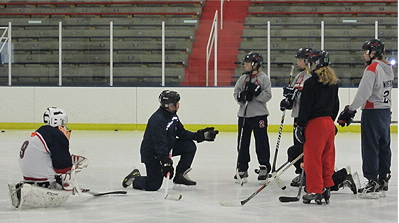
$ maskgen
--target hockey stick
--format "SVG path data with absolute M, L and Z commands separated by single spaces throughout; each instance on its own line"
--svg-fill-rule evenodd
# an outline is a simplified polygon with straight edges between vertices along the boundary
M 127 194 L 127 191 L 116 191 L 100 192 L 93 192 L 88 189 L 85 189 L 81 192 L 90 194 L 96 197 L 99 196 L 107 195 L 118 194 Z
M 175 195 L 169 194 L 169 190 L 170 172 L 168 172 L 166 176 L 166 182 L 165 191 L 165 195 L 164 199 L 168 200 L 179 201 L 182 197 L 182 195 L 178 194 Z M 172 148 L 169 153 L 169 158 L 172 158 L 172 154 L 173 150 Z
M 279 199 L 280 202 L 295 202 L 300 200 L 300 198 L 304 182 L 304 169 L 302 169 L 301 177 L 300 182 L 300 184 L 297 196 L 296 197 L 292 197 L 280 196 Z
M 240 153 L 242 144 L 243 131 L 245 123 L 247 110 L 248 105 L 248 101 L 245 102 L 245 103 L 243 119 L 242 124 L 242 126 L 240 130 L 240 136 L 238 145 L 238 149 L 237 164 L 236 173 L 236 177 L 240 185 L 243 186 L 243 180 L 240 176 L 239 174 L 238 163 L 238 157 Z
M 280 171 L 278 172 L 272 173 L 272 177 L 268 179 L 268 181 L 247 198 L 243 200 L 239 201 L 235 201 L 227 200 L 220 201 L 220 205 L 224 206 L 233 207 L 240 207 L 244 205 L 248 202 L 266 187 L 275 179 L 285 172 L 288 169 L 300 159 L 303 157 L 303 153 L 296 158 L 292 161 L 284 168 Z
M 286 110 L 285 109 L 282 111 L 282 115 L 279 130 L 278 138 L 276 144 L 275 152 L 274 157 L 272 168 L 272 173 L 276 172 L 276 166 L 278 153 L 281 139 L 284 122 L 285 118 L 285 114 Z M 276 181 L 277 185 L 283 190 L 287 189 L 283 181 L 278 177 L 277 176 Z M 288 84 L 290 87 L 293 77 L 294 66 L 291 66 L 291 70 L 289 76 L 289 82 Z

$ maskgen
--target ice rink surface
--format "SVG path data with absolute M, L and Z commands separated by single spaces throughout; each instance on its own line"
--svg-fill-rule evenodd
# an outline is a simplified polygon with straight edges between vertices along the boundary
M 277 199 L 281 196 L 297 196 L 298 188 L 290 188 L 289 183 L 296 176 L 292 167 L 280 177 L 287 186 L 287 190 L 282 190 L 273 182 L 242 207 L 225 207 L 218 204 L 222 200 L 240 201 L 247 198 L 260 187 L 253 170 L 258 167 L 252 141 L 252 151 L 248 182 L 242 187 L 234 183 L 236 156 L 236 133 L 222 132 L 218 135 L 215 142 L 205 142 L 198 144 L 198 150 L 189 177 L 197 182 L 197 189 L 193 191 L 173 190 L 171 182 L 169 193 L 180 194 L 184 197 L 179 201 L 164 200 L 164 185 L 158 192 L 148 192 L 135 190 L 130 187 L 125 189 L 121 185 L 122 180 L 135 166 L 145 175 L 144 165 L 140 163 L 139 148 L 143 133 L 139 131 L 73 131 L 71 138 L 71 152 L 88 158 L 90 165 L 76 176 L 81 187 L 100 192 L 115 190 L 127 190 L 128 194 L 96 197 L 87 194 L 71 196 L 63 206 L 50 208 L 20 210 L 13 207 L 9 198 L 7 184 L 19 182 L 22 178 L 18 163 L 19 148 L 31 131 L 6 130 L 0 134 L 0 176 L 0 222 L 39 222 L 43 223 L 66 222 L 150 222 L 187 222 L 191 223 L 218 222 L 240 223 L 271 222 L 292 222 L 296 223 L 307 222 L 312 223 L 329 222 L 333 223 L 340 222 L 361 223 L 370 222 L 398 222 L 398 134 L 392 134 L 392 178 L 389 183 L 389 190 L 386 198 L 372 199 L 361 199 L 347 188 L 332 193 L 329 205 L 304 204 L 300 201 L 291 203 L 282 203 Z M 336 138 L 336 167 L 339 169 L 350 165 L 353 172 L 358 172 L 362 186 L 366 180 L 361 173 L 360 133 L 339 133 Z M 286 151 L 292 142 L 292 133 L 283 133 L 276 166 L 282 165 L 286 160 Z M 269 132 L 272 164 L 278 134 Z M 178 157 L 174 157 L 174 163 L 178 163 Z

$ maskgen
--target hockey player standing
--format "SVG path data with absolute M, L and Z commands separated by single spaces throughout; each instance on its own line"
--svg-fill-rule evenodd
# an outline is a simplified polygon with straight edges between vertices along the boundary
M 156 191 L 162 186 L 163 177 L 173 178 L 174 174 L 173 162 L 169 154 L 172 149 L 173 153 L 172 156 L 180 155 L 180 159 L 176 169 L 176 175 L 173 180 L 176 188 L 188 188 L 195 189 L 197 183 L 190 179 L 187 174 L 191 170 L 191 166 L 197 149 L 193 139 L 198 142 L 209 141 L 213 141 L 218 133 L 212 126 L 195 132 L 187 131 L 181 123 L 177 114 L 179 107 L 180 96 L 176 91 L 164 90 L 159 96 L 160 107 L 152 115 L 149 119 L 147 125 L 140 148 L 141 160 L 145 165 L 147 176 L 141 176 L 139 170 L 135 169 L 123 179 L 122 186 L 126 188 L 131 185 L 136 189 L 150 191 Z
M 368 179 L 368 182 L 364 188 L 359 189 L 359 196 L 378 196 L 375 192 L 382 191 L 384 194 L 388 189 L 388 182 L 391 176 L 391 162 L 390 133 L 391 111 L 392 102 L 391 101 L 391 90 L 393 85 L 394 79 L 393 69 L 389 62 L 384 59 L 383 55 L 385 50 L 384 45 L 379 39 L 373 39 L 365 42 L 362 47 L 364 58 L 367 66 L 363 73 L 363 76 L 359 84 L 358 90 L 352 104 L 345 106 L 338 119 L 338 123 L 342 126 L 349 125 L 352 121 L 358 108 L 362 107 L 361 124 L 361 147 L 363 164 L 362 169 L 364 177 Z
M 49 107 L 43 115 L 44 125 L 31 134 L 22 145 L 19 154 L 19 162 L 23 175 L 23 182 L 9 185 L 9 189 L 13 206 L 17 208 L 32 207 L 42 207 L 57 206 L 65 203 L 69 196 L 80 187 L 75 187 L 74 174 L 87 166 L 87 159 L 81 156 L 71 155 L 69 151 L 69 141 L 71 131 L 67 130 L 68 119 L 64 110 L 56 107 Z
M 259 171 L 258 180 L 260 184 L 264 184 L 270 171 L 271 167 L 269 160 L 270 158 L 270 149 L 267 131 L 268 122 L 267 117 L 270 114 L 265 104 L 272 98 L 270 77 L 260 70 L 262 64 L 263 58 L 259 53 L 248 53 L 243 59 L 244 72 L 237 81 L 234 88 L 234 98 L 239 105 L 239 110 L 237 114 L 238 118 L 238 144 L 237 148 L 238 152 L 237 165 L 237 172 L 233 179 L 236 179 L 236 183 L 246 183 L 247 181 L 250 156 L 249 150 L 250 144 L 251 133 L 254 132 L 256 152 L 258 160 L 260 166 Z
M 300 71 L 289 85 L 289 86 L 283 88 L 283 96 L 285 97 L 280 103 L 280 111 L 288 110 L 292 110 L 291 115 L 294 119 L 294 124 L 298 116 L 299 107 L 302 88 L 304 83 L 311 75 L 308 68 L 307 63 L 308 57 L 312 49 L 310 48 L 299 48 L 295 55 L 296 61 L 296 65 L 299 71 Z M 295 172 L 297 175 L 292 181 L 290 185 L 293 186 L 299 186 L 301 173 L 302 169 L 298 165 L 304 161 L 301 159 L 293 165 L 296 167 Z M 296 139 L 294 133 L 293 136 L 294 145 L 302 145 Z M 297 157 L 291 157 L 292 159 L 290 162 Z M 302 153 L 301 151 L 298 155 Z
M 299 142 L 304 143 L 304 166 L 307 178 L 306 181 L 307 194 L 303 196 L 303 202 L 309 204 L 313 199 L 318 204 L 322 204 L 322 199 L 329 204 L 330 193 L 330 189 L 334 184 L 332 177 L 334 172 L 335 158 L 335 148 L 334 141 L 336 130 L 334 121 L 338 113 L 339 105 L 337 78 L 332 68 L 329 67 L 329 55 L 327 51 L 314 50 L 309 56 L 309 64 L 312 76 L 304 82 L 300 104 L 299 112 L 295 129 L 295 136 Z

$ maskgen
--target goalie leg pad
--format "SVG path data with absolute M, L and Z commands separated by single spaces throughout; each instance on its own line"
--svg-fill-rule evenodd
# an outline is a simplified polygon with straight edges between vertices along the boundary
M 15 184 L 8 184 L 9 192 L 12 204 L 14 207 L 18 208 L 20 204 L 21 193 L 21 189 L 22 183 L 19 183 Z
M 58 206 L 64 204 L 72 193 L 71 191 L 59 190 L 50 189 L 41 187 L 38 187 L 34 185 L 28 184 L 23 184 L 20 190 L 20 194 L 21 196 L 19 205 L 17 208 L 23 209 L 24 208 L 38 208 Z

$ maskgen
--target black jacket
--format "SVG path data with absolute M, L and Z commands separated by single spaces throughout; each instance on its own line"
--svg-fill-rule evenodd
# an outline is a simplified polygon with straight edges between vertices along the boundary
M 143 138 L 141 145 L 140 151 L 141 155 L 141 161 L 146 163 L 146 160 L 155 159 L 159 159 L 163 157 L 168 156 L 169 152 L 174 146 L 175 142 L 177 138 L 187 140 L 197 140 L 197 133 L 185 130 L 184 126 L 180 121 L 176 113 L 172 113 L 161 107 L 149 118 L 147 125 Z
M 330 116 L 334 121 L 338 113 L 339 107 L 338 86 L 337 84 L 329 85 L 324 85 L 318 81 L 318 77 L 316 73 L 312 73 L 312 77 L 311 77 L 305 81 L 304 86 L 302 90 L 300 103 L 299 114 L 297 120 L 297 124 L 300 126 L 306 126 L 309 120 L 320 117 Z

